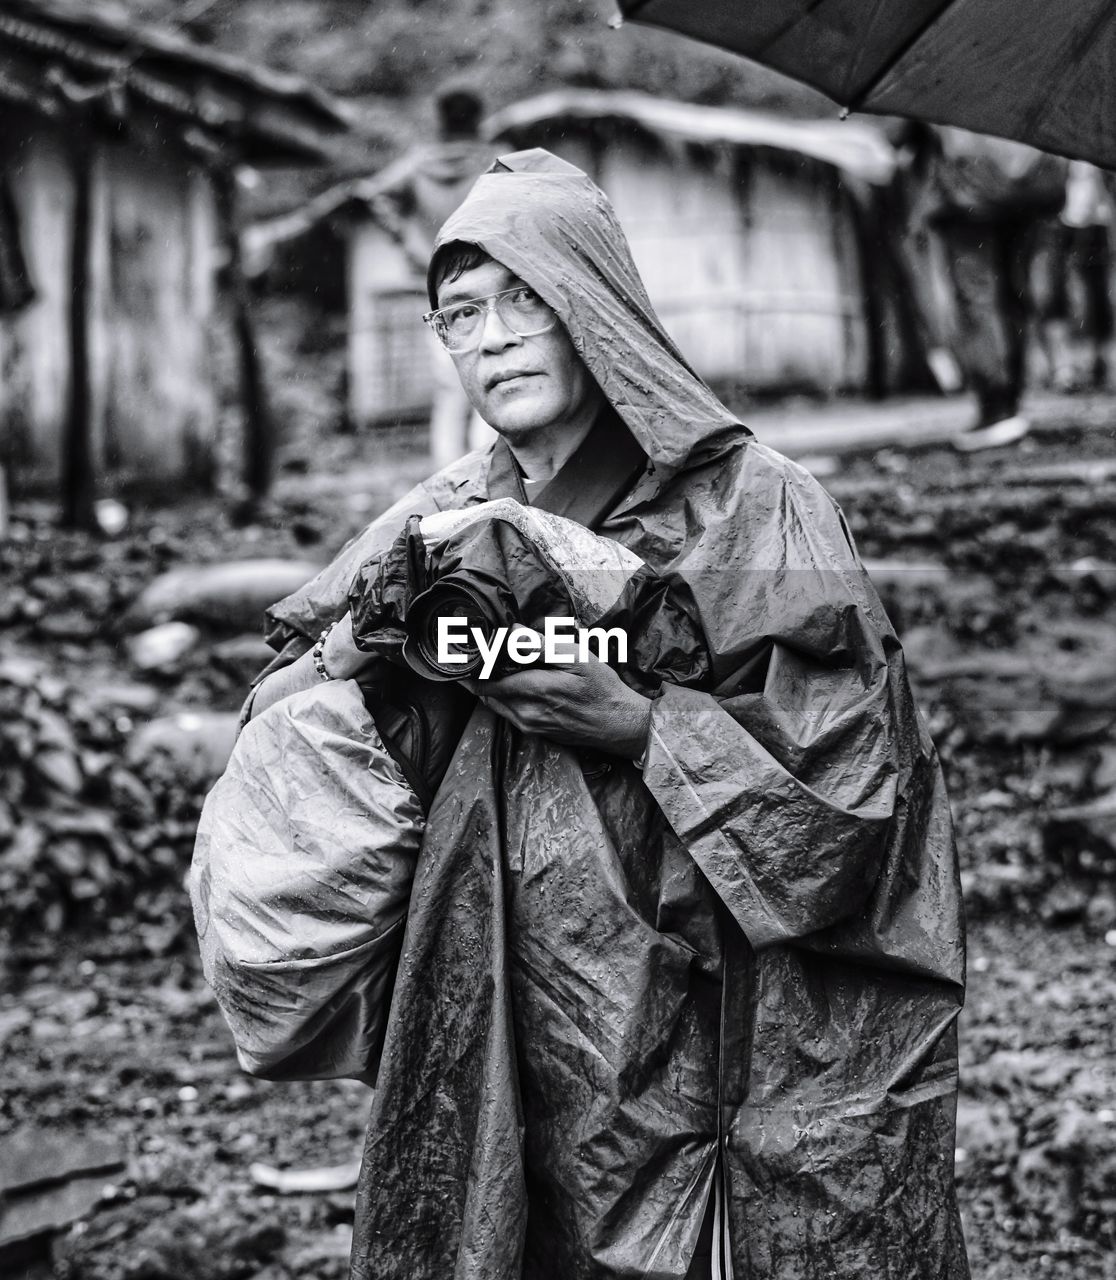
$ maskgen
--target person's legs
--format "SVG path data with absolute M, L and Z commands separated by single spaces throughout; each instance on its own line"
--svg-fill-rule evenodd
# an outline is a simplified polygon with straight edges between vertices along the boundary
M 1077 233 L 1079 248 L 1079 268 L 1082 282 L 1084 309 L 1084 327 L 1092 348 L 1091 382 L 1094 387 L 1103 387 L 1107 381 L 1108 372 L 1107 355 L 1116 327 L 1110 280 L 1112 261 L 1112 252 L 1109 227 L 1098 225 L 1079 229 Z
M 997 228 L 997 247 L 1000 263 L 998 275 L 1000 313 L 1007 344 L 1006 384 L 1012 413 L 1017 413 L 1026 380 L 1027 354 L 1031 323 L 1035 313 L 1031 275 L 1038 243 L 1038 224 L 1032 219 L 1005 222 Z
M 965 375 L 967 384 L 977 395 L 979 410 L 978 428 L 1014 414 L 1018 406 L 1012 383 L 1013 346 L 1003 308 L 1003 290 L 1000 280 L 1001 257 L 997 232 L 994 226 L 949 222 L 939 228 L 955 300 L 957 329 L 955 353 Z
M 1031 264 L 1031 285 L 1034 293 L 1035 319 L 1038 339 L 1045 361 L 1046 385 L 1067 390 L 1074 383 L 1074 366 L 1070 336 L 1071 303 L 1069 281 L 1074 259 L 1073 229 L 1056 220 L 1046 220 L 1040 229 Z

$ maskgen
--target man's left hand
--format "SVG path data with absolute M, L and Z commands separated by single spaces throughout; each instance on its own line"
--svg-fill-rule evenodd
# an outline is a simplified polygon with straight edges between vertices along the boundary
M 566 665 L 528 668 L 497 679 L 463 681 L 490 709 L 510 721 L 517 729 L 566 745 L 590 748 L 629 759 L 637 759 L 644 751 L 650 723 L 652 700 L 629 688 L 612 668 L 599 660 Z

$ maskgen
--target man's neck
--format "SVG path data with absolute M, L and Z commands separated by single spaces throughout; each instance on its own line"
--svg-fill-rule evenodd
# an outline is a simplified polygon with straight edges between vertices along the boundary
M 555 476 L 584 440 L 592 429 L 601 405 L 595 402 L 575 420 L 553 425 L 529 437 L 514 442 L 508 438 L 507 443 L 524 477 L 533 482 L 546 482 Z

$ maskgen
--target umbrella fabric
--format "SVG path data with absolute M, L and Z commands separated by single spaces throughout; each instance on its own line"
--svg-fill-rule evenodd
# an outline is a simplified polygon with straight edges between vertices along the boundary
M 515 729 L 478 706 L 431 806 L 416 871 L 358 1192 L 352 1272 L 359 1280 L 608 1280 L 685 1278 L 715 1186 L 719 1187 L 735 1274 L 755 1280 L 813 1280 L 862 1275 L 884 1280 L 964 1280 L 968 1273 L 953 1187 L 956 1021 L 963 995 L 964 949 L 958 872 L 940 766 L 912 699 L 901 650 L 831 499 L 806 472 L 752 440 L 687 367 L 652 313 L 610 206 L 581 172 L 538 151 L 509 156 L 478 184 L 441 236 L 478 244 L 549 300 L 648 461 L 625 492 L 582 522 L 685 584 L 710 655 L 707 689 L 665 684 L 655 703 L 643 770 L 617 757 L 606 763 Z M 518 495 L 507 457 L 474 453 L 421 487 L 274 614 L 277 643 L 305 644 L 322 617 L 344 612 L 349 574 L 392 542 L 405 516 Z M 538 504 L 568 516 L 578 492 L 558 475 Z
M 1048 0 L 916 0 L 887 4 L 866 0 L 618 0 L 622 14 L 634 20 L 667 28 L 734 51 L 815 87 L 848 109 L 954 125 L 1026 142 L 1038 148 L 1116 168 L 1116 8 L 1107 0 L 1081 0 L 1060 6 Z

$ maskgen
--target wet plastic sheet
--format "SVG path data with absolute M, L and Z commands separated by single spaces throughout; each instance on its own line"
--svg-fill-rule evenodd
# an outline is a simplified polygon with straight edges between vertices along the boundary
M 233 1033 L 241 1066 L 254 1075 L 287 1079 L 349 1077 L 374 1082 L 424 817 L 417 798 L 380 740 L 356 683 L 340 680 L 284 699 L 250 721 L 241 733 L 225 773 L 208 796 L 199 827 L 191 874 L 191 889 L 204 970 Z
M 940 767 L 911 697 L 901 650 L 831 500 L 807 473 L 754 442 L 689 370 L 653 315 L 613 215 L 597 189 L 572 167 L 531 151 L 484 177 L 441 235 L 480 245 L 543 294 L 649 463 L 593 527 L 687 587 L 710 656 L 710 687 L 665 686 L 654 706 L 643 774 L 623 760 L 590 770 L 576 752 L 515 732 L 481 708 L 474 713 L 429 814 L 414 885 L 358 1196 L 352 1272 L 360 1280 L 598 1280 L 685 1277 L 715 1181 L 725 1186 L 725 1234 L 736 1276 L 756 1280 L 962 1280 L 968 1274 L 952 1182 L 957 1016 L 963 997 L 964 945 L 958 873 Z M 319 618 L 344 611 L 349 575 L 399 530 L 378 524 L 327 573 L 276 609 L 277 639 L 304 642 Z M 496 451 L 459 462 L 409 496 L 417 511 L 466 507 L 500 496 Z
M 712 670 L 688 586 L 675 576 L 657 574 L 623 546 L 565 518 L 503 499 L 423 519 L 386 552 L 360 566 L 348 598 L 357 647 L 402 661 L 431 680 L 474 678 L 483 661 L 475 640 L 455 646 L 463 660 L 460 665 L 439 662 L 437 624 L 440 616 L 463 616 L 491 642 L 498 628 L 519 624 L 542 631 L 548 618 L 565 618 L 583 627 L 623 631 L 626 641 L 623 660 L 611 655 L 625 681 L 642 690 L 657 691 L 665 679 L 679 685 L 708 682 Z M 514 660 L 502 656 L 491 673 L 498 676 L 517 669 Z M 416 555 L 424 561 L 416 570 Z

